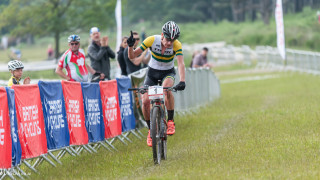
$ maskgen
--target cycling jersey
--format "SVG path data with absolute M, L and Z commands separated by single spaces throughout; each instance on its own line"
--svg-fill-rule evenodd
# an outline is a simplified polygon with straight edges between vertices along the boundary
M 9 88 L 10 87 L 14 84 L 15 84 L 19 85 L 20 83 L 21 78 L 19 79 L 18 79 L 13 76 L 9 79 L 8 84 Z
M 78 55 L 72 52 L 70 48 L 69 50 L 66 51 L 60 59 L 59 62 L 58 66 L 62 68 L 66 68 L 68 77 L 70 77 L 70 81 L 85 82 L 89 81 L 88 80 L 88 71 L 85 64 L 85 57 L 84 52 L 81 48 L 80 50 L 79 48 Z
M 140 47 L 143 51 L 147 49 L 148 48 L 150 48 L 152 56 L 151 57 L 149 64 L 148 64 L 151 68 L 159 70 L 168 70 L 173 68 L 174 66 L 174 57 L 178 55 L 183 55 L 181 42 L 177 40 L 174 40 L 173 44 L 168 48 L 164 51 L 164 54 L 161 54 L 162 49 L 161 40 L 161 36 L 159 35 L 155 35 L 149 37 L 144 40 Z

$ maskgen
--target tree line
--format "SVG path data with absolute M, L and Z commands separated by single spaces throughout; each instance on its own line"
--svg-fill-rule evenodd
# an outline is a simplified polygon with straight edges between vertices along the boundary
M 97 26 L 105 29 L 106 26 L 114 23 L 114 11 L 116 0 L 109 1 L 101 0 L 0 0 L 0 35 L 9 33 L 12 36 L 18 37 L 33 36 L 45 36 L 54 37 L 55 43 L 55 54 L 57 59 L 60 54 L 59 40 L 62 33 L 67 32 L 77 32 L 90 29 L 93 26 Z
M 54 37 L 55 41 L 55 53 L 58 58 L 59 54 L 59 39 L 61 34 L 65 32 L 77 32 L 87 30 L 94 25 L 104 29 L 115 26 L 115 18 L 114 11 L 117 0 L 14 0 L 0 0 L 0 35 L 7 34 L 18 37 L 49 36 Z M 173 20 L 180 23 L 197 22 L 201 21 L 206 22 L 211 21 L 215 23 L 226 20 L 236 23 L 247 21 L 253 21 L 262 20 L 265 24 L 269 24 L 270 18 L 273 17 L 276 0 L 199 0 L 195 1 L 183 0 L 122 0 L 122 13 L 124 21 L 130 24 L 136 23 L 142 20 L 163 23 L 168 20 Z M 302 11 L 304 7 L 309 6 L 312 8 L 320 8 L 320 0 L 283 0 L 283 5 L 284 13 L 298 13 Z
M 159 1 L 147 0 L 128 0 L 126 11 L 129 16 L 131 22 L 139 22 L 141 19 L 157 21 L 163 21 L 173 19 L 176 21 L 181 22 L 211 21 L 215 23 L 226 20 L 236 23 L 247 21 L 251 21 L 262 20 L 265 24 L 269 24 L 270 19 L 273 15 L 276 4 L 276 0 L 199 0 L 195 1 L 177 0 L 163 0 Z M 302 11 L 304 7 L 309 6 L 314 9 L 320 7 L 320 0 L 282 0 L 284 13 L 298 13 Z

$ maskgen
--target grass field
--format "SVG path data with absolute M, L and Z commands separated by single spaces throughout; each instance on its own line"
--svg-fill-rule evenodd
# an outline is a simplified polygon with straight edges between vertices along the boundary
M 112 153 L 100 149 L 98 153 L 93 155 L 85 153 L 76 158 L 66 157 L 62 159 L 63 164 L 54 169 L 46 163 L 41 166 L 39 175 L 33 174 L 31 179 L 318 179 L 320 175 L 320 139 L 319 135 L 320 123 L 320 116 L 318 99 L 320 99 L 320 80 L 318 76 L 293 73 L 277 73 L 277 78 L 254 81 L 246 81 L 233 83 L 221 84 L 222 95 L 220 99 L 206 107 L 201 108 L 197 113 L 185 116 L 176 117 L 176 134 L 168 139 L 168 160 L 159 165 L 153 166 L 151 150 L 146 144 L 145 139 L 139 140 L 131 135 L 134 143 L 126 146 L 117 141 L 115 145 L 120 152 Z M 141 131 L 146 135 L 146 128 Z

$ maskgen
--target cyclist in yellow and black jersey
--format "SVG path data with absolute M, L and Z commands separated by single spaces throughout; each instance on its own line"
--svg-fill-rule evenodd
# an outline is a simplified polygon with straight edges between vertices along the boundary
M 12 75 L 8 82 L 8 86 L 10 87 L 14 84 L 19 85 L 21 84 L 21 78 L 23 74 L 23 70 L 24 66 L 21 61 L 17 60 L 13 60 L 8 63 L 8 68 Z M 23 82 L 23 84 L 30 84 L 30 78 L 28 77 L 26 77 Z
M 169 21 L 163 25 L 161 35 L 157 35 L 151 36 L 145 39 L 139 48 L 133 49 L 133 45 L 136 43 L 131 31 L 131 36 L 128 38 L 127 43 L 129 47 L 128 52 L 129 59 L 132 61 L 139 55 L 148 48 L 150 49 L 151 53 L 151 59 L 148 65 L 148 72 L 143 85 L 153 86 L 158 84 L 158 80 L 162 81 L 162 86 L 167 87 L 171 87 L 174 85 L 175 79 L 174 58 L 176 57 L 178 65 L 178 69 L 180 77 L 180 82 L 176 86 L 176 90 L 184 90 L 186 85 L 185 84 L 185 67 L 183 55 L 182 50 L 182 46 L 178 38 L 180 34 L 180 30 L 178 25 L 174 21 Z M 171 92 L 165 92 L 165 105 L 167 109 L 168 117 L 168 125 L 167 134 L 172 136 L 175 132 L 174 115 L 174 97 Z M 142 109 L 144 116 L 149 128 L 150 129 L 150 101 L 147 94 L 144 94 L 142 99 L 143 103 Z M 149 131 L 147 141 L 148 146 L 152 146 L 152 141 L 150 137 L 150 130 Z

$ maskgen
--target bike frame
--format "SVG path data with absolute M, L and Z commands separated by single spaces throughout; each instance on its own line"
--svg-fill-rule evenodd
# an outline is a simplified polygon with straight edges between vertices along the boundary
M 163 123 L 161 120 L 160 132 L 161 133 L 160 136 L 162 138 L 166 138 L 166 132 L 163 131 L 164 128 L 163 125 L 166 125 L 165 117 L 165 113 L 166 107 L 164 105 L 164 100 L 159 99 L 155 99 L 150 101 L 151 108 L 150 109 L 150 117 L 152 117 L 152 114 L 155 107 L 159 107 L 161 115 L 161 119 L 162 121 L 163 119 Z M 150 123 L 155 123 L 151 121 Z

